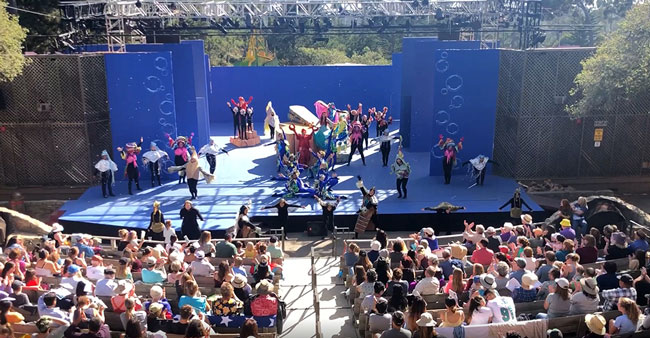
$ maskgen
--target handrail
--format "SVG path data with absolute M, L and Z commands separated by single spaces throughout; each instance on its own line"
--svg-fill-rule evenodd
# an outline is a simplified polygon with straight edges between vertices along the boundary
M 314 247 L 312 245 L 311 250 L 311 266 L 312 284 L 313 298 L 315 317 L 316 322 L 315 325 L 316 334 L 316 338 L 321 338 L 323 337 L 321 329 L 320 308 L 320 301 L 318 296 L 317 275 L 317 271 L 315 261 Z

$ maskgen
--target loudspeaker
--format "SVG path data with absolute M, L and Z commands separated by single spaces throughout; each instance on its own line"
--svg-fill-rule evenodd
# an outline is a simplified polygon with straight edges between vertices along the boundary
M 325 228 L 323 222 L 319 221 L 310 221 L 306 223 L 308 227 L 307 232 L 308 236 L 322 236 L 326 233 Z
M 158 34 L 154 35 L 147 35 L 146 38 L 146 42 L 149 43 L 180 43 L 181 39 L 180 40 L 180 35 L 171 35 L 165 34 L 161 35 Z
M 7 105 L 6 102 L 2 89 L 0 89 L 0 110 L 2 110 L 7 109 Z

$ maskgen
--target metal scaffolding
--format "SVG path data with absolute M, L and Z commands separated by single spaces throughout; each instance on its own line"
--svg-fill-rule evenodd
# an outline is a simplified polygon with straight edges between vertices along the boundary
M 526 0 L 511 0 L 506 3 L 502 0 L 443 0 L 439 1 L 417 0 L 408 1 L 396 0 L 265 0 L 233 1 L 196 0 L 170 1 L 143 0 L 87 0 L 83 1 L 62 1 L 59 5 L 62 20 L 70 24 L 70 29 L 77 29 L 80 24 L 90 21 L 101 22 L 105 25 L 110 51 L 124 51 L 127 36 L 133 35 L 139 29 L 130 29 L 140 22 L 155 23 L 158 28 L 164 29 L 187 25 L 187 20 L 196 20 L 213 23 L 213 27 L 225 33 L 229 30 L 276 28 L 281 27 L 303 32 L 307 29 L 326 30 L 330 29 L 371 27 L 382 29 L 390 29 L 396 27 L 411 29 L 435 26 L 457 31 L 470 31 L 474 33 L 474 38 L 481 39 L 488 35 L 480 34 L 482 27 L 488 27 L 491 32 L 500 27 L 499 23 L 504 17 L 516 15 L 521 10 L 521 6 L 513 6 L 513 2 Z M 487 47 L 495 45 L 493 41 L 487 40 L 482 44 Z

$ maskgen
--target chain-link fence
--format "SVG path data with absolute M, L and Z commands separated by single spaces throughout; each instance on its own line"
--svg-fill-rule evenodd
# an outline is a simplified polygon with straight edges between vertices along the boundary
M 0 85 L 5 101 L 5 107 L 0 108 L 0 184 L 14 186 L 37 185 L 83 185 L 91 183 L 94 163 L 98 158 L 102 149 L 111 149 L 111 140 L 105 76 L 104 59 L 102 55 L 41 55 L 28 57 L 30 61 L 23 74 L 10 83 Z
M 494 151 L 494 159 L 501 164 L 494 169 L 498 174 L 523 179 L 593 176 L 641 175 L 650 173 L 650 139 L 645 135 L 650 125 L 650 100 L 634 105 L 622 103 L 614 112 L 594 112 L 585 118 L 572 120 L 563 109 L 574 100 L 568 95 L 575 77 L 581 70 L 580 61 L 594 53 L 594 48 L 577 48 L 573 49 L 521 51 L 502 50 L 500 54 L 500 67 Z

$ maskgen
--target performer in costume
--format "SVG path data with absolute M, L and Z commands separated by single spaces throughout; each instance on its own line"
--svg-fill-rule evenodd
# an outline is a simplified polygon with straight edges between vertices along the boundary
M 267 104 L 266 108 L 265 129 L 266 132 L 267 128 L 270 130 L 269 137 L 272 141 L 276 138 L 275 135 L 276 130 L 279 130 L 280 126 L 278 125 L 280 124 L 279 119 L 272 106 L 272 102 L 270 100 Z
M 294 124 L 289 125 L 289 129 L 294 132 L 296 141 L 297 141 L 298 145 L 299 160 L 298 162 L 306 167 L 309 166 L 311 159 L 311 153 L 310 148 L 313 135 L 317 128 L 310 126 L 312 132 L 308 134 L 305 128 L 302 129 L 300 134 L 296 132 L 296 129 Z
M 286 192 L 285 194 L 277 193 L 273 196 L 281 196 L 284 198 L 307 197 L 312 197 L 316 195 L 316 191 L 312 188 L 299 177 L 299 173 L 296 169 L 290 176 L 285 186 Z
M 376 136 L 382 135 L 383 133 L 388 127 L 392 122 L 392 117 L 386 117 L 388 114 L 388 108 L 383 106 L 383 110 L 381 112 L 377 112 L 375 108 L 373 106 L 372 111 L 372 115 L 375 119 L 377 123 L 376 124 L 376 131 L 377 135 Z
M 132 182 L 135 181 L 137 190 L 142 190 L 139 185 L 139 172 L 137 162 L 137 154 L 139 154 L 141 150 L 141 145 L 143 141 L 142 136 L 138 145 L 134 142 L 127 143 L 124 149 L 120 147 L 116 148 L 121 154 L 121 158 L 126 161 L 125 175 L 128 179 L 128 191 L 132 196 Z
M 334 232 L 334 212 L 340 202 L 341 198 L 337 198 L 335 202 L 327 202 L 321 199 L 317 196 L 314 196 L 316 200 L 322 208 L 323 214 L 324 231 L 323 238 L 324 240 L 327 236 L 329 231 Z
M 398 194 L 398 198 L 402 198 L 407 199 L 407 189 L 406 187 L 410 173 L 411 173 L 411 169 L 409 164 L 403 160 L 403 157 L 398 156 L 395 161 L 395 162 L 391 167 L 391 174 L 393 173 L 397 175 L 396 183 Z M 401 194 L 403 190 L 403 195 Z
M 198 224 L 197 219 L 204 220 L 197 208 L 194 208 L 190 200 L 186 200 L 183 207 L 180 211 L 180 217 L 182 220 L 181 231 L 183 236 L 187 236 L 191 240 L 197 240 L 200 238 L 201 232 Z
M 501 210 L 508 205 L 510 205 L 510 217 L 518 219 L 521 217 L 522 211 L 522 205 L 527 207 L 530 212 L 532 209 L 521 197 L 520 188 L 516 188 L 513 197 L 501 206 L 498 210 Z
M 462 164 L 463 167 L 468 164 L 473 165 L 469 169 L 473 178 L 474 176 L 477 182 L 471 186 L 478 185 L 483 185 L 485 177 L 486 171 L 486 167 L 488 163 L 492 163 L 494 165 L 499 165 L 499 164 L 491 160 L 487 157 L 483 155 L 478 155 L 477 157 L 464 162 Z
M 187 174 L 187 182 L 189 190 L 191 194 L 191 200 L 198 199 L 198 194 L 197 186 L 201 174 L 203 174 L 208 184 L 211 183 L 215 176 L 203 170 L 199 164 L 198 156 L 194 148 L 191 149 L 192 154 L 189 162 L 185 165 L 185 169 Z
M 368 145 L 369 133 L 369 128 L 373 120 L 372 117 L 370 117 L 366 115 L 362 115 L 361 122 L 361 123 L 363 127 L 362 139 L 365 143 L 365 145 L 364 149 L 367 149 Z
M 365 188 L 361 176 L 357 176 L 358 180 L 356 185 L 360 190 L 363 196 L 362 203 L 354 230 L 355 232 L 354 238 L 357 239 L 360 233 L 363 233 L 369 226 L 371 222 L 374 227 L 379 227 L 377 214 L 378 200 L 376 196 L 375 197 L 376 191 L 375 187 L 370 188 L 369 190 Z
M 359 103 L 358 108 L 355 110 L 351 109 L 351 107 L 349 103 L 347 106 L 350 117 L 349 120 L 350 123 L 361 120 L 361 116 L 359 115 L 362 115 L 363 111 L 362 103 Z
M 194 133 L 191 133 L 189 139 L 184 136 L 177 136 L 176 140 L 172 139 L 170 135 L 166 134 L 169 142 L 169 146 L 173 148 L 174 152 L 174 160 L 175 166 L 183 166 L 188 162 L 189 158 L 188 146 L 191 146 L 192 140 Z M 178 184 L 185 183 L 186 175 L 185 169 L 178 171 L 179 179 Z
M 245 101 L 243 97 L 240 96 L 237 103 L 234 99 L 231 99 L 232 105 L 238 108 L 239 116 L 238 114 L 239 134 L 239 139 L 247 139 L 246 133 L 247 127 L 247 109 L 254 97 L 250 96 L 248 101 Z
M 382 154 L 382 166 L 387 168 L 388 164 L 389 156 L 391 149 L 391 141 L 394 139 L 399 138 L 401 141 L 401 136 L 397 137 L 389 135 L 388 131 L 384 131 L 379 138 L 374 140 L 380 142 L 380 150 Z
M 161 186 L 161 179 L 160 172 L 161 168 L 160 167 L 159 160 L 165 157 L 168 157 L 168 154 L 158 148 L 156 142 L 150 142 L 150 151 L 145 152 L 142 156 L 142 160 L 144 165 L 148 166 L 150 171 L 151 177 L 151 184 L 153 188 L 155 185 L 155 180 L 157 180 L 159 186 Z
M 206 159 L 209 164 L 210 168 L 210 174 L 214 174 L 216 167 L 216 156 L 221 152 L 228 154 L 228 151 L 220 147 L 215 143 L 213 139 L 210 139 L 209 143 L 203 146 L 199 151 L 199 156 L 205 155 Z
M 276 208 L 278 213 L 277 221 L 276 226 L 279 227 L 286 227 L 288 223 L 289 214 L 288 213 L 288 207 L 299 208 L 304 208 L 307 206 L 296 205 L 287 203 L 285 199 L 281 198 L 276 204 L 268 206 L 262 207 L 261 210 Z
M 237 137 L 238 136 L 239 126 L 239 108 L 236 106 L 232 106 L 230 102 L 226 102 L 226 103 L 231 111 L 233 117 L 233 121 L 234 131 L 233 137 Z
M 114 178 L 114 174 L 118 169 L 116 163 L 112 161 L 107 151 L 103 150 L 101 154 L 101 160 L 96 163 L 95 168 L 95 175 L 99 175 L 101 180 L 103 198 L 107 198 L 110 194 L 110 196 L 116 196 L 113 194 L 112 187 L 115 182 Z
M 251 222 L 248 214 L 251 208 L 250 201 L 249 203 L 240 207 L 239 212 L 235 220 L 235 224 L 225 232 L 231 234 L 233 238 L 237 237 L 240 238 L 259 237 L 261 230 L 258 225 Z
M 165 226 L 165 221 L 164 216 L 160 208 L 160 201 L 154 201 L 153 206 L 153 210 L 150 216 L 150 223 L 147 229 L 147 236 L 153 240 L 162 241 L 164 240 L 163 234 L 163 230 Z
M 462 150 L 462 143 L 464 139 L 461 137 L 460 141 L 457 145 L 451 138 L 444 139 L 443 135 L 439 135 L 438 147 L 444 151 L 442 162 L 445 180 L 445 184 L 450 184 L 451 178 L 452 170 L 456 163 L 456 156 L 459 151 Z
M 253 99 L 253 96 L 250 96 L 247 102 L 246 100 L 245 102 L 244 97 L 240 96 L 239 98 L 238 96 L 238 102 L 235 102 L 234 99 L 231 99 L 232 104 L 238 107 L 241 112 L 242 108 L 245 112 Z
M 246 115 L 247 131 L 253 132 L 253 107 L 248 107 L 246 110 Z
M 432 211 L 436 211 L 437 215 L 437 219 L 436 223 L 440 229 L 446 229 L 446 234 L 451 234 L 451 230 L 453 226 L 451 222 L 451 218 L 450 214 L 455 211 L 465 209 L 465 206 L 459 206 L 453 205 L 448 202 L 442 202 L 434 207 L 426 207 L 422 209 L 423 211 L 428 210 Z
M 350 154 L 347 165 L 349 166 L 352 158 L 356 150 L 360 151 L 359 152 L 364 166 L 366 165 L 363 150 L 362 142 L 363 126 L 358 120 L 352 123 L 350 130 L 350 139 L 351 149 Z

